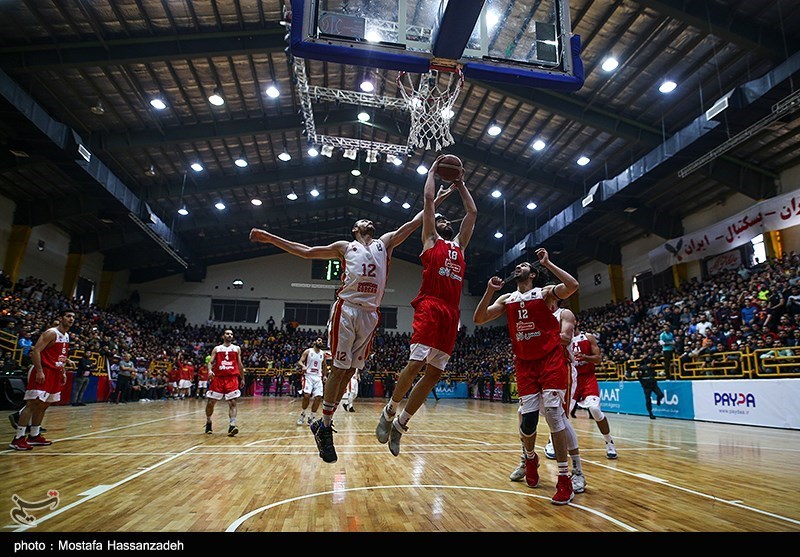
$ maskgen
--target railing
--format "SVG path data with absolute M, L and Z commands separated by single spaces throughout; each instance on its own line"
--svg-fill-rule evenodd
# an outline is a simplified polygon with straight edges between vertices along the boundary
M 0 330 L 0 348 L 11 353 L 11 358 L 17 365 L 21 366 L 23 352 L 21 348 L 18 347 L 18 342 L 19 338 L 18 335 L 13 334 L 6 331 Z

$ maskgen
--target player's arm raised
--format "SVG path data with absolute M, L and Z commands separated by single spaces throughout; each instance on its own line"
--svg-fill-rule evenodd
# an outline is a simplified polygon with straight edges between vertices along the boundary
M 348 244 L 345 240 L 335 242 L 326 246 L 309 246 L 296 242 L 292 242 L 262 229 L 252 228 L 249 237 L 251 242 L 271 244 L 288 253 L 307 259 L 334 259 L 343 257 Z
M 465 250 L 471 238 L 473 233 L 477 215 L 477 208 L 470 192 L 463 181 L 459 180 L 453 184 L 458 190 L 461 197 L 463 206 L 466 212 L 465 216 L 462 220 L 458 235 L 458 243 L 462 250 Z
M 539 248 L 535 251 L 540 264 L 554 275 L 561 282 L 555 285 L 551 285 L 545 286 L 542 290 L 546 299 L 553 296 L 558 300 L 565 300 L 578 290 L 579 284 L 577 280 L 570 274 L 554 264 L 549 258 L 548 251 L 544 248 Z
M 502 288 L 504 284 L 503 280 L 496 276 L 488 281 L 486 290 L 474 312 L 473 318 L 473 322 L 478 325 L 491 321 L 501 316 L 505 310 L 505 303 L 509 294 L 501 295 L 495 302 L 490 304 L 492 298 L 495 292 Z

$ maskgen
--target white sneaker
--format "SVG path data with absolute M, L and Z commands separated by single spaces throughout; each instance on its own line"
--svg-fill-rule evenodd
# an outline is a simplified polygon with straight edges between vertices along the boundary
M 617 459 L 617 453 L 613 442 L 607 442 L 606 445 L 606 455 L 608 459 Z
M 586 483 L 584 475 L 581 472 L 580 474 L 572 473 L 571 480 L 574 493 L 582 493 L 585 491 L 585 487 Z
M 296 421 L 296 425 L 300 426 L 305 424 L 305 416 L 301 414 L 297 419 Z
M 549 439 L 548 442 L 545 447 L 544 451 L 546 458 L 550 459 L 551 460 L 555 460 L 556 456 L 554 448 L 552 441 L 552 439 Z
M 525 456 L 522 455 L 520 462 L 516 469 L 511 473 L 509 477 L 510 481 L 516 482 L 521 481 L 525 478 L 526 470 Z

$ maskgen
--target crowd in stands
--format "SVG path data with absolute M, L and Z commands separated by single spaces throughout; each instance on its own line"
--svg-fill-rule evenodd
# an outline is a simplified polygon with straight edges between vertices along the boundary
M 632 301 L 623 301 L 579 313 L 579 329 L 595 333 L 606 359 L 617 364 L 658 352 L 665 358 L 689 359 L 711 353 L 800 346 L 800 255 L 793 253 L 757 266 L 724 272 L 703 281 L 692 279 L 677 289 L 665 289 Z M 271 318 L 265 327 L 254 328 L 211 324 L 188 324 L 184 315 L 143 310 L 129 300 L 103 309 L 80 300 L 67 300 L 56 287 L 31 276 L 13 283 L 0 271 L 0 329 L 16 337 L 26 365 L 32 344 L 54 321 L 60 308 L 71 306 L 77 314 L 71 333 L 73 349 L 106 357 L 113 377 L 125 352 L 130 354 L 135 367 L 125 399 L 140 398 L 150 399 L 164 396 L 171 379 L 165 371 L 150 372 L 152 362 L 190 362 L 199 370 L 214 346 L 220 344 L 223 328 L 232 328 L 236 343 L 242 347 L 242 360 L 247 369 L 293 370 L 302 353 L 324 331 L 299 328 L 285 323 L 277 328 Z M 469 334 L 462 328 L 447 370 L 448 378 L 466 378 L 471 382 L 514 373 L 506 326 L 476 328 Z M 373 354 L 365 370 L 368 379 L 377 374 L 400 371 L 407 361 L 410 334 L 379 330 L 373 342 Z M 12 355 L 0 353 L 0 369 L 7 369 Z

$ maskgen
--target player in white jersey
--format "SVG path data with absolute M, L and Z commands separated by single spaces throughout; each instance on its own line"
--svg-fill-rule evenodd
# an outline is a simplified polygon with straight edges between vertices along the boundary
M 312 347 L 305 350 L 298 362 L 298 366 L 303 370 L 302 409 L 295 424 L 302 425 L 306 422 L 306 411 L 312 398 L 311 411 L 308 421 L 309 425 L 314 421 L 323 396 L 323 380 L 327 373 L 327 367 L 324 361 L 329 358 L 330 354 L 323 350 L 324 342 L 321 337 L 315 340 Z
M 354 400 L 357 399 L 360 379 L 360 369 L 357 368 L 347 387 L 342 399 L 342 407 L 344 411 L 355 412 L 353 405 Z
M 415 217 L 395 230 L 375 238 L 374 223 L 368 219 L 361 219 L 355 222 L 351 230 L 353 241 L 341 240 L 325 246 L 311 246 L 287 240 L 264 230 L 253 228 L 250 233 L 250 241 L 271 244 L 288 253 L 307 259 L 338 259 L 344 263 L 342 286 L 337 292 L 328 325 L 329 342 L 333 359 L 333 364 L 324 386 L 323 399 L 323 417 L 310 425 L 323 461 L 331 463 L 337 460 L 333 439 L 332 417 L 356 368 L 362 367 L 370 351 L 372 338 L 379 321 L 379 309 L 387 280 L 389 263 L 393 249 L 408 238 L 422 223 L 422 210 Z M 438 205 L 453 192 L 456 188 L 441 188 L 434 202 Z
M 570 376 L 568 388 L 568 395 L 564 403 L 564 410 L 567 415 L 575 403 L 574 396 L 577 383 L 577 371 L 572 350 L 572 339 L 574 334 L 576 319 L 574 313 L 568 308 L 558 307 L 558 300 L 551 300 L 549 306 L 560 325 L 561 330 L 560 334 L 561 344 L 567 352 L 570 363 Z M 572 463 L 572 471 L 571 480 L 574 493 L 584 493 L 586 482 L 583 474 L 579 446 L 576 433 L 569 420 L 565 420 L 568 454 Z M 511 481 L 519 481 L 525 477 L 525 457 L 524 448 L 520 464 L 510 476 Z M 550 459 L 555 459 L 556 455 L 551 436 L 545 448 L 545 455 Z

